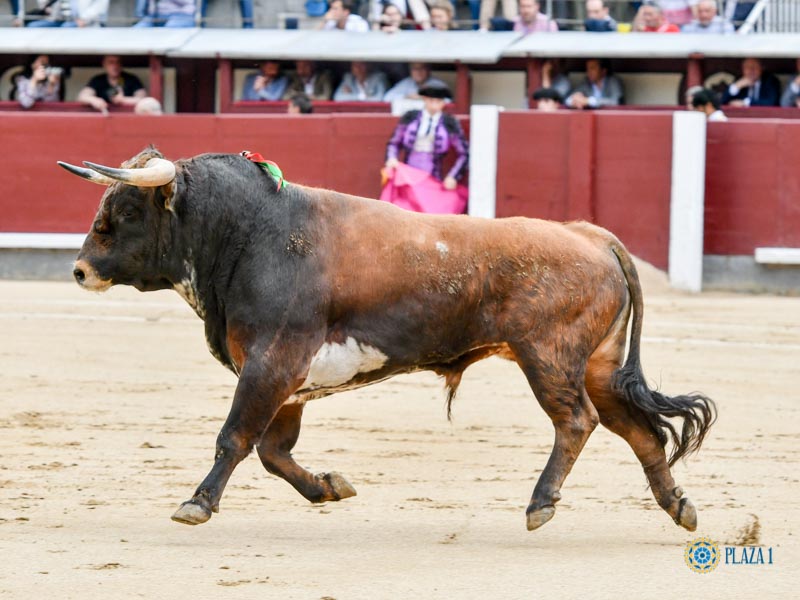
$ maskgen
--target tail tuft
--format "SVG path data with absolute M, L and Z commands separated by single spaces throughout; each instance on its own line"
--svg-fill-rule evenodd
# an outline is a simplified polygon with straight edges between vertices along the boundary
M 645 382 L 639 361 L 629 361 L 615 373 L 615 383 L 616 391 L 625 398 L 627 402 L 639 409 L 645 414 L 653 430 L 664 447 L 671 439 L 673 446 L 673 450 L 669 458 L 669 466 L 673 465 L 679 460 L 698 450 L 710 428 L 716 420 L 717 412 L 715 403 L 705 395 L 696 393 L 670 397 L 649 388 Z M 683 424 L 679 433 L 668 418 L 683 418 Z

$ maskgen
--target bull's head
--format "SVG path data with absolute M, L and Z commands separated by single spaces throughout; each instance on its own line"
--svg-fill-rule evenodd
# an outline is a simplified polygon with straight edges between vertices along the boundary
M 122 168 L 113 168 L 84 161 L 86 168 L 58 162 L 61 167 L 85 179 L 108 187 L 101 201 L 97 214 L 74 265 L 73 275 L 82 288 L 94 291 L 103 291 L 116 284 L 132 285 L 143 291 L 172 287 L 164 261 L 171 238 L 169 225 L 172 205 L 176 192 L 176 166 L 153 149 L 148 149 L 124 164 Z

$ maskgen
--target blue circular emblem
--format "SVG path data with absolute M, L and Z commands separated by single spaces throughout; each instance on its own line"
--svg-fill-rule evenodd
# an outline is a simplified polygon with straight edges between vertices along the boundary
M 708 573 L 715 569 L 720 561 L 720 553 L 717 543 L 708 538 L 704 537 L 690 541 L 686 544 L 685 553 L 685 562 L 690 569 L 697 573 Z

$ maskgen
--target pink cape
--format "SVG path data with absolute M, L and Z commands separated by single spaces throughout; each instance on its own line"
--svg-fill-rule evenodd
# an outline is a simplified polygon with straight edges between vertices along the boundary
M 395 168 L 384 172 L 388 179 L 381 192 L 380 199 L 391 203 L 407 210 L 424 213 L 443 214 L 462 214 L 466 210 L 468 195 L 468 189 L 464 186 L 459 184 L 455 191 L 445 189 L 442 182 L 425 172 L 400 162 Z

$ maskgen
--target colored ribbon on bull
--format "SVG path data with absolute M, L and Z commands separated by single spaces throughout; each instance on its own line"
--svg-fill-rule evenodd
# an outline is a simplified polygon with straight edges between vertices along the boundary
M 279 192 L 282 189 L 285 183 L 288 185 L 284 178 L 281 170 L 275 162 L 265 159 L 260 153 L 247 151 L 246 150 L 239 153 L 244 157 L 260 166 L 263 170 L 275 180 Z

